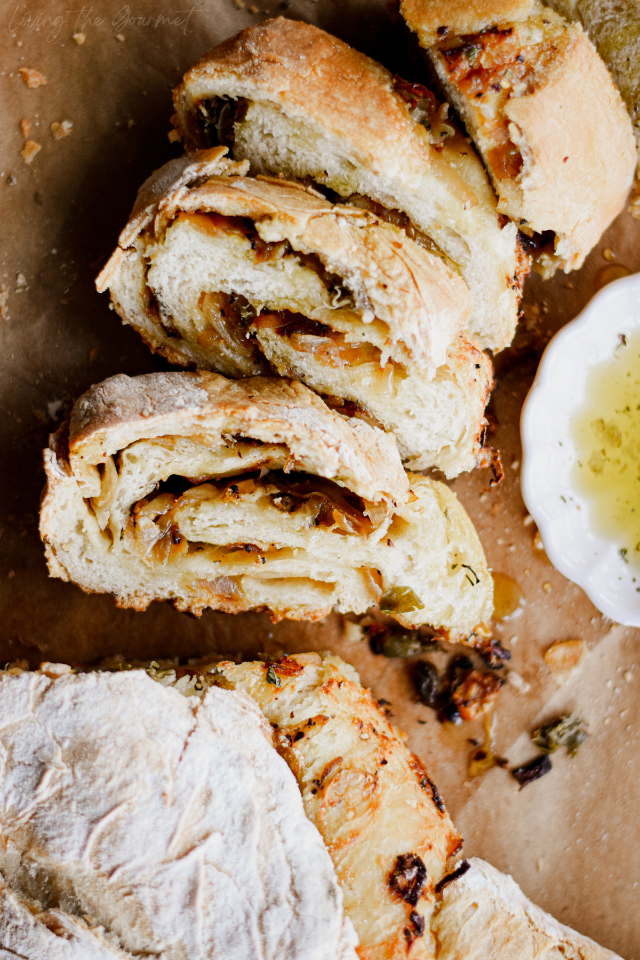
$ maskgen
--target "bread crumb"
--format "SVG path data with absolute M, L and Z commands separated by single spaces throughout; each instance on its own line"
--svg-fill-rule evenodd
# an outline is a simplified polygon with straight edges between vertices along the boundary
M 127 122 L 127 128 L 130 129 L 135 125 L 135 121 L 133 119 L 129 119 Z
M 47 80 L 45 76 L 37 70 L 32 68 L 20 68 L 19 72 L 24 82 L 29 89 L 33 89 L 47 84 Z
M 243 0 L 234 0 L 235 6 L 239 9 L 244 9 L 244 4 Z
M 116 37 L 116 39 L 120 42 L 124 42 L 125 40 L 125 36 L 121 34 L 117 34 Z
M 580 639 L 572 639 L 553 643 L 544 653 L 544 660 L 557 681 L 562 684 L 566 682 L 577 668 L 581 665 L 588 653 L 585 641 Z
M 257 14 L 259 11 L 258 7 L 254 5 L 251 5 L 248 9 L 250 13 L 255 14 Z
M 70 665 L 61 663 L 44 662 L 40 664 L 40 672 L 52 679 L 56 679 L 64 675 L 71 673 L 72 669 Z
M 364 639 L 363 632 L 359 625 L 350 621 L 346 620 L 343 623 L 343 637 L 348 642 L 359 642 Z
M 547 581 L 543 583 L 542 588 L 545 593 L 547 593 L 551 591 L 552 587 L 551 583 Z
M 0 318 L 4 320 L 9 318 L 7 307 L 8 298 L 9 294 L 9 290 L 6 284 L 0 284 Z
M 83 32 L 73 34 L 73 39 L 79 46 L 85 44 L 86 36 Z
M 50 129 L 55 140 L 59 140 L 67 136 L 71 133 L 74 124 L 68 120 L 64 120 L 60 123 L 56 122 L 52 122 Z
M 604 260 L 610 262 L 615 259 L 615 252 L 610 248 L 608 247 L 603 249 L 602 254 Z
M 20 293 L 27 289 L 27 281 L 25 275 L 20 272 L 16 276 L 16 285 L 15 292 Z
M 12 570 L 11 569 L 8 573 L 8 575 L 9 579 L 13 579 L 15 575 L 15 572 Z
M 89 350 L 88 358 L 90 363 L 94 362 L 97 359 L 98 351 L 97 347 L 94 347 Z
M 28 137 L 31 127 L 31 123 L 28 119 L 24 118 L 20 120 L 20 128 L 22 136 L 26 140 Z
M 179 131 L 173 128 L 168 134 L 168 138 L 170 142 L 178 142 L 182 139 Z
M 30 164 L 41 149 L 41 145 L 35 141 L 27 140 L 24 145 L 23 149 L 20 151 L 25 163 Z

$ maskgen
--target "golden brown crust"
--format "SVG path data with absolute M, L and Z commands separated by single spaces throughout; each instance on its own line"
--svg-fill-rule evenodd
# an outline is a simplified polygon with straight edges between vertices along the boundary
M 137 440 L 165 436 L 205 435 L 218 439 L 225 435 L 246 437 L 270 443 L 285 443 L 296 460 L 306 463 L 309 470 L 328 477 L 340 476 L 351 489 L 367 499 L 376 500 L 388 498 L 402 504 L 408 496 L 408 483 L 392 438 L 360 421 L 346 420 L 330 410 L 312 391 L 295 381 L 258 377 L 232 382 L 216 373 L 151 373 L 133 378 L 117 375 L 93 387 L 77 401 L 72 412 L 69 437 L 70 468 L 79 478 L 85 475 L 87 466 L 98 463 Z
M 442 800 L 421 762 L 405 747 L 404 736 L 392 726 L 368 690 L 362 688 L 353 669 L 336 657 L 311 653 L 288 657 L 270 667 L 279 685 L 267 681 L 267 663 L 219 664 L 218 668 L 228 683 L 251 694 L 276 729 L 276 746 L 297 777 L 308 816 L 318 828 L 331 854 L 344 895 L 346 910 L 360 937 L 359 957 L 363 960 L 426 960 L 433 955 L 429 924 L 435 898 L 435 886 L 444 874 L 448 857 L 460 847 L 460 840 L 451 823 Z M 394 875 L 400 857 L 419 857 L 427 871 L 419 896 L 400 896 Z
M 510 97 L 505 108 L 505 115 L 517 128 L 525 146 L 525 169 L 521 180 L 522 198 L 520 213 L 538 233 L 551 229 L 561 238 L 558 252 L 570 270 L 577 268 L 611 222 L 623 208 L 631 185 L 636 156 L 631 126 L 625 106 L 603 62 L 581 27 L 575 23 L 568 30 L 572 35 L 554 72 L 530 95 Z M 563 245 L 567 253 L 562 257 Z
M 451 35 L 473 34 L 493 26 L 498 26 L 526 18 L 535 5 L 535 0 L 400 0 L 400 11 L 409 26 L 418 36 L 421 46 L 428 47 Z
M 348 128 L 361 161 L 394 172 L 400 162 L 407 166 L 440 163 L 438 155 L 426 140 L 415 135 L 418 124 L 410 118 L 404 100 L 394 92 L 392 75 L 382 66 L 336 38 L 309 24 L 278 18 L 246 29 L 210 51 L 188 71 L 174 95 L 174 102 L 186 148 L 195 149 L 205 146 L 194 120 L 196 104 L 210 77 L 226 77 L 237 86 L 237 96 L 247 95 L 257 99 L 275 100 L 289 116 L 313 117 L 318 124 L 339 137 Z M 362 117 L 361 106 L 367 103 L 366 119 Z

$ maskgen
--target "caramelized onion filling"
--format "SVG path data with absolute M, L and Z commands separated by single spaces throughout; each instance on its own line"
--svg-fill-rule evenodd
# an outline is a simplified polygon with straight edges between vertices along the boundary
M 517 29 L 510 27 L 502 29 L 494 27 L 477 34 L 464 36 L 440 43 L 440 50 L 449 82 L 469 101 L 475 119 L 484 137 L 493 144 L 485 152 L 486 163 L 496 180 L 515 180 L 522 171 L 523 159 L 520 149 L 511 139 L 508 119 L 502 111 L 511 94 L 521 95 L 529 91 L 541 64 L 553 51 L 553 42 L 547 38 L 538 43 L 523 44 Z M 549 231 L 543 235 L 534 234 L 521 224 L 520 248 L 536 260 L 545 255 L 553 255 L 556 235 Z
M 269 330 L 288 340 L 294 350 L 313 355 L 318 362 L 333 367 L 357 366 L 370 363 L 380 364 L 381 350 L 367 342 L 349 342 L 344 334 L 335 331 L 329 326 L 296 314 L 285 311 L 265 313 L 252 320 L 252 331 Z
M 290 474 L 277 470 L 268 472 L 262 478 L 259 473 L 222 480 L 210 479 L 203 483 L 188 487 L 184 493 L 168 492 L 165 486 L 173 486 L 171 480 L 158 492 L 135 503 L 123 533 L 123 540 L 127 548 L 149 562 L 164 566 L 208 545 L 190 543 L 180 530 L 178 511 L 201 503 L 219 500 L 224 504 L 240 504 L 245 497 L 258 494 L 257 499 L 267 499 L 270 506 L 284 514 L 305 513 L 310 525 L 341 535 L 368 536 L 380 527 L 389 516 L 389 506 L 384 502 L 375 503 L 367 501 L 331 480 L 301 473 Z M 253 564 L 264 564 L 268 556 L 283 553 L 272 547 L 266 548 L 249 543 L 213 545 L 216 560 L 241 559 Z

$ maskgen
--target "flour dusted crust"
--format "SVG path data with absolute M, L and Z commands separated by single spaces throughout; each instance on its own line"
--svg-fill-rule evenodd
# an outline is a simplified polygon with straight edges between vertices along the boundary
M 429 56 L 452 101 L 461 114 L 490 171 L 499 200 L 498 209 L 531 235 L 553 234 L 556 248 L 539 259 L 538 270 L 548 277 L 559 267 L 567 271 L 578 269 L 610 223 L 622 211 L 632 183 L 635 155 L 632 128 L 622 99 L 606 67 L 579 23 L 571 25 L 539 3 L 531 2 L 527 17 L 515 16 L 507 23 L 498 15 L 495 21 L 481 27 L 541 34 L 549 49 L 521 90 L 506 81 L 509 92 L 497 109 L 507 123 L 509 140 L 522 156 L 522 168 L 513 176 L 498 175 L 492 157 L 492 142 L 479 124 L 477 111 L 482 109 L 482 102 L 468 96 L 450 80 L 443 51 L 451 44 L 451 36 L 429 50 Z M 410 0 L 402 7 L 409 26 L 421 36 L 424 10 L 429 24 L 433 7 L 418 0 Z M 478 34 L 472 31 L 463 40 L 472 46 Z M 521 55 L 528 57 L 526 45 Z
M 547 960 L 620 960 L 617 955 L 557 921 L 526 898 L 514 880 L 480 859 L 471 858 L 468 870 L 460 877 L 445 885 L 431 925 L 437 941 L 436 960 L 520 960 L 531 957 L 543 957 Z
M 515 227 L 499 223 L 494 198 L 478 158 L 460 133 L 449 124 L 451 135 L 434 146 L 425 128 L 411 116 L 409 106 L 393 85 L 403 84 L 380 65 L 315 27 L 279 18 L 247 29 L 211 51 L 189 71 L 175 93 L 176 119 L 188 150 L 208 145 L 199 124 L 201 104 L 215 96 L 248 101 L 247 115 L 235 123 L 234 157 L 250 159 L 253 173 L 275 172 L 290 178 L 311 178 L 345 197 L 362 193 L 389 209 L 403 210 L 460 268 L 475 301 L 470 330 L 483 346 L 499 350 L 509 343 L 515 330 L 519 283 Z
M 414 470 L 434 466 L 453 476 L 486 461 L 481 440 L 485 424 L 484 409 L 492 386 L 491 360 L 460 332 L 471 313 L 471 298 L 464 282 L 441 259 L 412 242 L 405 233 L 367 211 L 344 205 L 332 206 L 315 192 L 289 182 L 234 176 L 227 170 L 235 165 L 223 158 L 224 147 L 195 154 L 178 176 L 163 167 L 151 187 L 145 185 L 119 246 L 97 280 L 98 290 L 107 289 L 124 322 L 131 323 L 151 347 L 179 365 L 210 369 L 232 377 L 255 375 L 273 367 L 281 376 L 293 377 L 342 406 L 354 403 L 359 414 L 395 434 L 403 460 Z M 213 321 L 207 312 L 207 298 L 240 297 L 257 315 L 252 322 L 234 319 L 234 305 L 216 308 Z M 254 251 L 257 241 L 242 232 L 250 221 L 263 242 L 289 245 L 289 251 L 271 259 Z M 347 310 L 326 285 L 339 276 L 353 301 Z M 322 278 L 308 261 L 309 253 L 318 259 L 330 276 Z
M 428 931 L 435 898 L 435 886 L 445 873 L 447 858 L 461 846 L 441 799 L 422 764 L 405 746 L 403 735 L 391 725 L 369 691 L 363 688 L 354 669 L 336 656 L 312 653 L 287 657 L 271 667 L 280 685 L 267 682 L 266 663 L 219 664 L 217 669 L 230 685 L 249 694 L 274 726 L 276 746 L 296 776 L 309 819 L 318 827 L 332 858 L 343 891 L 345 908 L 360 937 L 359 956 L 364 960 L 424 960 L 433 956 L 434 943 Z M 398 858 L 409 854 L 420 858 L 426 869 L 426 878 L 419 896 L 404 900 L 390 882 Z
M 44 456 L 47 482 L 41 509 L 40 527 L 51 575 L 75 582 L 86 591 L 112 593 L 120 606 L 144 609 L 154 599 L 171 601 L 177 608 L 199 614 L 206 606 L 230 612 L 267 609 L 273 618 L 318 619 L 335 607 L 361 612 L 378 603 L 408 626 L 429 623 L 450 639 L 466 639 L 492 615 L 492 581 L 477 534 L 454 494 L 443 484 L 404 471 L 390 437 L 358 420 L 343 419 L 300 383 L 254 377 L 234 383 L 214 374 L 170 373 L 131 378 L 121 375 L 93 388 L 74 406 L 68 438 L 56 434 Z M 175 477 L 179 488 L 161 485 Z
M 34 672 L 0 678 L 0 740 L 4 762 L 0 793 L 3 842 L 0 852 L 0 953 L 29 960 L 123 960 L 147 954 L 162 960 L 269 960 L 356 960 L 355 934 L 344 916 L 340 888 L 318 832 L 306 818 L 294 778 L 272 747 L 270 728 L 250 698 L 227 690 L 211 689 L 200 699 L 158 686 L 141 671 L 68 675 L 55 680 Z

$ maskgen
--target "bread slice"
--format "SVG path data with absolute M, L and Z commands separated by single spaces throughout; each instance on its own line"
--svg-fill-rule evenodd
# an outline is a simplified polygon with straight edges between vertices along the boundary
M 607 67 L 627 107 L 632 122 L 638 155 L 638 164 L 636 172 L 637 181 L 632 213 L 640 219 L 640 10 L 637 0 L 547 0 L 547 4 L 570 21 L 578 20 L 583 26 Z
M 436 886 L 445 873 L 448 858 L 461 847 L 461 838 L 456 834 L 442 800 L 421 762 L 407 750 L 403 735 L 392 726 L 350 665 L 329 654 L 308 653 L 285 658 L 278 663 L 220 663 L 216 669 L 230 686 L 250 694 L 275 729 L 275 745 L 297 777 L 308 818 L 317 826 L 331 855 L 344 896 L 345 909 L 360 938 L 359 956 L 372 960 L 409 957 L 413 960 L 432 958 L 434 942 L 429 932 Z
M 172 361 L 239 377 L 271 371 L 300 380 L 341 408 L 395 433 L 403 460 L 413 468 L 440 467 L 449 477 L 474 467 L 487 456 L 481 446 L 485 409 L 492 383 L 490 360 L 460 333 L 471 312 L 471 300 L 465 283 L 444 261 L 409 239 L 404 232 L 362 209 L 331 205 L 314 191 L 292 183 L 234 175 L 233 164 L 223 158 L 224 147 L 196 154 L 188 165 L 157 171 L 154 181 L 165 185 L 153 203 L 143 201 L 151 192 L 147 183 L 117 250 L 98 278 L 98 290 L 109 288 L 116 310 L 158 351 Z M 214 175 L 214 156 L 220 156 L 218 175 Z M 142 207 L 148 212 L 142 220 L 137 211 Z
M 59 435 L 45 453 L 47 484 L 41 511 L 41 529 L 51 574 L 77 583 L 87 591 L 112 593 L 120 606 L 144 609 L 154 599 L 170 600 L 178 609 L 200 614 L 206 606 L 232 612 L 267 608 L 274 618 L 318 619 L 334 608 L 362 612 L 376 603 L 407 625 L 430 624 L 452 639 L 466 639 L 492 612 L 492 582 L 477 534 L 454 494 L 444 485 L 404 471 L 391 437 L 361 421 L 343 419 L 300 383 L 262 377 L 232 382 L 212 373 L 157 373 L 134 378 L 118 375 L 91 389 L 74 407 L 67 442 Z
M 499 5 L 497 22 L 489 25 L 491 5 L 481 4 L 477 17 L 449 19 L 449 0 L 403 0 L 400 7 L 410 27 L 418 33 L 423 43 L 433 42 L 434 21 L 441 20 L 441 36 L 428 53 L 446 92 L 463 119 L 483 157 L 499 198 L 498 211 L 512 219 L 523 233 L 538 270 L 548 277 L 559 267 L 568 272 L 581 266 L 586 256 L 623 207 L 631 185 L 635 163 L 635 150 L 629 116 L 606 68 L 579 24 L 571 24 L 535 0 L 530 0 L 527 18 L 522 3 L 515 3 L 516 20 L 504 20 L 510 4 Z M 424 8 L 426 28 L 421 27 Z
M 547 960 L 621 960 L 617 955 L 557 921 L 526 898 L 514 880 L 480 859 L 474 858 L 462 863 L 449 882 L 445 881 L 432 925 L 437 942 L 436 960 L 519 960 L 526 957 L 543 957 Z
M 249 28 L 212 50 L 187 73 L 174 95 L 177 124 L 188 150 L 227 143 L 235 159 L 249 158 L 253 174 L 276 173 L 290 179 L 300 178 L 347 200 L 370 204 L 413 234 L 418 231 L 456 264 L 472 292 L 474 309 L 469 330 L 480 346 L 498 350 L 508 345 L 514 333 L 522 279 L 528 267 L 525 257 L 519 255 L 515 227 L 498 216 L 495 199 L 480 161 L 467 140 L 447 118 L 447 105 L 439 105 L 428 89 L 393 76 L 380 65 L 314 26 L 280 18 Z
M 295 779 L 273 747 L 272 730 L 253 701 L 243 693 L 211 687 L 200 699 L 154 683 L 142 670 L 74 674 L 68 670 L 56 679 L 38 672 L 0 673 L 0 748 L 4 762 L 0 788 L 0 956 L 33 960 L 124 960 L 151 956 L 160 960 L 356 960 L 356 935 L 344 912 L 342 894 L 329 856 L 315 827 L 307 819 Z

